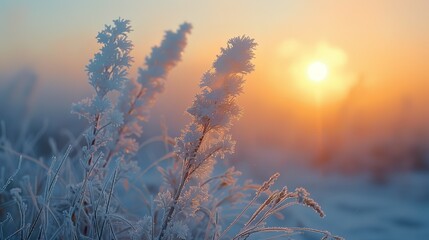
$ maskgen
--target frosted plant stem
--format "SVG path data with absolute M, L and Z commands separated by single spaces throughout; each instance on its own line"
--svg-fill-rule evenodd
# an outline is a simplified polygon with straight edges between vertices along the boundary
M 79 202 L 79 206 L 81 206 L 83 202 L 84 196 L 84 195 L 89 178 L 94 170 L 97 163 L 101 158 L 101 156 L 100 154 L 91 168 L 87 173 L 84 180 L 81 191 L 79 197 L 80 197 Z M 79 222 L 81 214 L 79 210 L 78 216 L 76 222 L 77 223 Z M 73 213 L 76 207 L 76 202 L 74 202 L 73 211 Z
M 22 159 L 22 154 L 19 159 L 18 166 L 13 174 L 9 177 L 4 185 L 0 189 L 0 193 L 2 193 L 13 180 L 16 176 L 20 170 L 21 169 Z
M 123 124 L 118 131 L 118 136 L 115 141 L 115 145 L 114 150 L 109 151 L 108 156 L 107 154 L 106 160 L 103 165 L 104 168 L 110 160 L 113 155 L 117 153 L 118 149 L 118 144 L 121 137 L 124 131 L 126 124 Z M 143 95 L 144 91 L 142 90 L 144 90 L 140 85 L 140 89 L 138 94 L 133 100 L 128 111 L 127 112 L 127 116 L 130 116 L 134 110 L 137 99 L 138 99 Z
M 37 214 L 35 219 L 31 226 L 28 234 L 26 238 L 26 239 L 30 239 L 30 238 L 39 219 L 46 204 L 47 205 L 48 204 L 53 190 L 53 188 L 56 182 L 56 180 L 63 164 L 70 153 L 71 149 L 71 145 L 69 145 L 68 149 L 67 149 L 61 162 L 56 172 L 49 185 L 47 193 L 47 196 L 45 196 L 49 199 L 45 199 L 46 203 L 43 205 L 41 207 Z
M 111 187 L 109 193 L 109 195 L 105 212 L 105 214 L 101 228 L 99 238 L 101 240 L 102 238 L 103 232 L 106 222 L 106 217 L 107 219 L 109 209 L 112 196 L 113 192 L 114 186 L 116 183 L 117 176 L 118 170 L 116 169 L 113 176 Z
M 186 182 L 190 176 L 190 173 L 194 172 L 196 169 L 195 167 L 191 172 L 191 165 L 188 163 L 193 159 L 195 159 L 198 152 L 204 139 L 204 138 L 208 131 L 208 127 L 209 123 L 207 123 L 204 127 L 203 129 L 202 136 L 199 138 L 198 143 L 194 151 L 192 156 L 189 160 L 185 160 L 183 169 L 184 169 L 181 182 L 175 195 L 172 206 L 170 208 L 167 215 L 164 219 L 164 220 L 159 237 L 159 240 L 162 240 L 163 235 L 164 237 L 165 230 L 171 220 L 171 218 L 174 212 L 175 208 L 175 207 L 180 196 L 184 186 Z
M 149 170 L 158 165 L 162 162 L 169 159 L 173 158 L 175 156 L 174 153 L 168 153 L 166 154 L 162 157 L 155 161 L 146 168 L 140 173 L 140 176 L 142 176 L 146 174 Z
M 222 175 L 218 175 L 210 178 L 201 184 L 201 186 L 203 186 L 207 184 L 212 181 L 219 179 L 221 179 L 225 177 L 225 174 L 220 174 Z
M 287 208 L 296 204 L 298 203 L 296 202 L 290 202 L 280 207 L 275 208 L 275 207 L 270 208 L 269 211 L 265 212 L 264 214 L 255 225 L 256 226 L 257 226 L 267 219 L 273 213 L 277 212 L 283 209 Z
M 93 132 L 93 141 L 92 139 L 91 144 L 89 148 L 90 150 L 94 145 L 95 147 L 96 140 L 96 136 L 98 132 L 97 132 L 99 117 L 100 119 L 100 115 L 101 114 L 97 113 L 95 119 L 94 127 Z M 91 153 L 91 155 L 88 161 L 88 166 L 90 166 L 93 158 L 93 154 L 95 153 Z
M 286 232 L 290 233 L 295 232 L 311 232 L 324 235 L 332 238 L 338 240 L 343 239 L 340 237 L 334 236 L 329 232 L 310 228 L 296 227 L 266 227 L 264 228 L 260 228 L 252 230 L 245 231 L 242 233 L 234 237 L 233 240 L 238 239 L 245 236 L 249 236 L 251 234 L 259 232 Z
M 12 239 L 12 237 L 19 233 L 21 231 L 23 231 L 24 226 L 22 227 L 17 230 L 12 234 L 5 239 L 6 240 Z
M 37 159 L 22 153 L 20 153 L 10 148 L 3 146 L 0 145 L 0 149 L 2 149 L 20 157 L 22 157 L 22 159 L 25 159 L 30 161 L 38 165 L 44 169 L 48 171 L 49 169 L 49 167 L 42 162 Z
M 237 223 L 237 222 L 248 209 L 256 200 L 258 197 L 260 193 L 261 192 L 257 192 L 257 193 L 254 197 L 246 206 L 235 219 L 231 223 L 221 234 L 218 238 L 219 239 L 220 239 L 230 230 L 233 225 Z
M 164 220 L 158 240 L 162 240 L 163 236 L 164 236 L 165 230 L 167 226 L 171 219 L 173 213 L 175 209 L 175 205 L 176 205 L 179 198 L 182 190 L 184 186 L 186 177 L 185 175 L 182 179 L 177 191 L 172 205 L 169 209 L 168 213 Z

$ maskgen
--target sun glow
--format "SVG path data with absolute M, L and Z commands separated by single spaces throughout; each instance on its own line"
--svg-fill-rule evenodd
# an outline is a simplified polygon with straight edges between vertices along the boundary
M 295 100 L 305 102 L 314 105 L 315 91 L 321 100 L 319 101 L 325 105 L 338 102 L 346 97 L 350 89 L 356 81 L 357 76 L 348 65 L 348 57 L 345 51 L 335 46 L 322 42 L 312 45 L 304 44 L 294 40 L 287 40 L 276 49 L 278 58 L 271 64 L 267 66 L 272 68 L 270 79 L 277 80 L 272 84 L 275 84 L 273 90 L 278 91 L 279 95 L 283 97 L 285 92 L 287 92 L 287 96 Z
M 319 61 L 318 61 L 310 64 L 307 69 L 307 75 L 309 79 L 315 82 L 319 82 L 325 80 L 328 74 L 328 70 L 327 65 Z

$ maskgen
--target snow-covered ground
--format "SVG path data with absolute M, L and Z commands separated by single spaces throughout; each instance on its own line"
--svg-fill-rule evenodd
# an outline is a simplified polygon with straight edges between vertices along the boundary
M 429 172 L 396 174 L 385 184 L 375 184 L 369 177 L 359 176 L 353 176 L 325 175 L 294 166 L 285 173 L 280 181 L 290 187 L 303 186 L 310 192 L 312 197 L 319 202 L 326 214 L 325 219 L 320 219 L 317 214 L 304 207 L 293 207 L 287 210 L 284 222 L 279 222 L 277 224 L 303 226 L 328 230 L 347 239 L 427 239 L 429 235 Z

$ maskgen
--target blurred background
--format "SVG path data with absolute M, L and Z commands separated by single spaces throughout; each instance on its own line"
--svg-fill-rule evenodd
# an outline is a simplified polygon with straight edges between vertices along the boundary
M 244 91 L 239 100 L 244 115 L 233 127 L 233 135 L 237 141 L 237 152 L 230 161 L 248 177 L 260 183 L 276 171 L 283 175 L 281 184 L 306 187 L 325 209 L 327 216 L 323 221 L 306 209 L 296 209 L 286 221 L 290 224 L 324 228 L 350 239 L 384 239 L 423 238 L 429 234 L 429 217 L 423 213 L 429 209 L 429 94 L 429 1 L 422 0 L 338 1 L 291 1 L 281 0 L 259 1 L 191 1 L 49 1 L 43 0 L 30 2 L 17 0 L 0 2 L 0 118 L 6 125 L 0 131 L 13 141 L 30 136 L 37 144 L 36 156 L 49 156 L 49 137 L 61 145 L 66 143 L 66 129 L 77 135 L 86 127 L 85 122 L 70 114 L 70 104 L 92 94 L 85 71 L 85 66 L 99 48 L 95 39 L 96 33 L 118 16 L 130 20 L 134 30 L 130 36 L 135 46 L 133 52 L 135 64 L 130 71 L 130 77 L 136 78 L 138 69 L 153 46 L 160 42 L 165 30 L 174 30 L 184 21 L 192 23 L 194 27 L 181 62 L 168 77 L 165 94 L 161 95 L 152 112 L 150 121 L 144 126 L 144 139 L 161 134 L 161 123 L 167 126 L 169 135 L 175 137 L 190 119 L 184 112 L 198 91 L 199 80 L 229 38 L 245 34 L 255 38 L 258 44 L 255 61 L 256 70 L 248 77 Z M 321 68 L 311 69 L 313 63 L 320 63 Z M 16 146 L 18 152 L 26 146 Z

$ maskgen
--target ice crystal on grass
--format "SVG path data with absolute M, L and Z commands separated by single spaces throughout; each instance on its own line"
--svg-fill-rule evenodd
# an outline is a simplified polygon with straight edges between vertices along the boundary
M 113 21 L 113 26 L 107 24 L 103 30 L 97 34 L 97 42 L 103 45 L 100 49 L 89 62 L 86 68 L 89 80 L 96 93 L 92 98 L 85 99 L 78 103 L 73 105 L 72 112 L 84 117 L 91 123 L 91 127 L 87 131 L 85 135 L 87 142 L 85 158 L 88 165 L 90 166 L 96 153 L 100 154 L 99 149 L 107 144 L 111 139 L 111 131 L 115 131 L 115 129 L 123 123 L 123 118 L 122 113 L 114 109 L 113 105 L 109 97 L 108 93 L 114 91 L 120 91 L 127 80 L 127 71 L 133 60 L 130 54 L 133 47 L 132 42 L 128 39 L 128 35 L 131 31 L 130 21 L 119 18 Z
M 129 20 L 125 20 L 120 18 L 113 21 L 114 25 L 106 25 L 104 30 L 98 33 L 97 38 L 98 43 L 103 44 L 99 52 L 95 54 L 86 67 L 86 70 L 88 74 L 89 82 L 95 90 L 96 94 L 92 99 L 86 99 L 79 103 L 74 105 L 75 112 L 80 115 L 85 117 L 91 122 L 96 121 L 96 116 L 103 113 L 111 108 L 111 104 L 109 100 L 106 96 L 108 92 L 121 90 L 124 83 L 127 79 L 127 69 L 131 66 L 132 58 L 130 54 L 133 46 L 131 42 L 128 38 L 128 33 L 130 33 L 131 29 Z
M 201 83 L 202 92 L 196 96 L 193 105 L 187 110 L 194 120 L 183 131 L 181 137 L 176 140 L 177 144 L 175 150 L 182 164 L 181 175 L 176 186 L 169 186 L 176 190 L 173 202 L 164 216 L 160 232 L 159 239 L 167 239 L 166 230 L 175 222 L 185 220 L 189 223 L 196 220 L 194 215 L 209 198 L 208 187 L 201 184 L 209 179 L 217 157 L 222 157 L 234 151 L 234 143 L 228 132 L 234 118 L 239 118 L 239 108 L 234 99 L 241 93 L 241 85 L 244 81 L 244 75 L 250 73 L 253 69 L 253 64 L 250 62 L 254 56 L 253 52 L 256 45 L 253 39 L 246 36 L 234 38 L 228 41 L 227 49 L 222 48 L 221 53 L 213 64 L 213 69 L 204 74 Z
M 131 31 L 130 20 L 118 19 L 113 21 L 114 26 L 107 25 L 104 30 L 98 33 L 97 38 L 98 43 L 104 45 L 100 48 L 100 52 L 95 54 L 94 57 L 87 66 L 87 70 L 90 84 L 95 88 L 97 96 L 104 97 L 109 91 L 116 90 L 120 90 L 124 81 L 127 79 L 127 70 L 130 66 L 132 59 L 130 52 L 133 46 L 130 40 L 128 40 L 128 35 Z
M 113 139 L 111 143 L 111 149 L 107 156 L 107 161 L 116 154 L 133 154 L 138 150 L 138 146 L 136 142 L 136 138 L 140 137 L 143 131 L 142 127 L 142 123 L 148 119 L 148 113 L 155 101 L 158 95 L 163 92 L 165 79 L 168 73 L 181 59 L 182 53 L 187 44 L 187 37 L 193 27 L 188 23 L 182 23 L 176 32 L 171 31 L 167 31 L 160 45 L 153 47 L 150 56 L 146 57 L 145 67 L 139 67 L 139 76 L 137 80 L 132 80 L 128 81 L 125 87 L 122 91 L 117 106 L 117 110 L 123 113 L 122 125 L 113 135 Z

